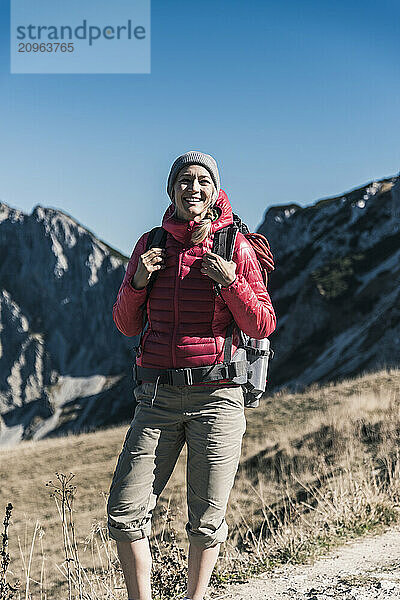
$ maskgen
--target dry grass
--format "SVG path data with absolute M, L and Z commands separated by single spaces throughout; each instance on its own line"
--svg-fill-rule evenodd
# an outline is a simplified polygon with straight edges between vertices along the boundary
M 397 519 L 399 490 L 397 449 L 400 435 L 400 370 L 393 369 L 325 386 L 312 385 L 302 394 L 279 393 L 264 400 L 260 407 L 246 412 L 248 422 L 241 463 L 227 513 L 230 535 L 213 578 L 214 585 L 230 580 L 241 580 L 251 573 L 280 563 L 301 561 L 348 536 L 359 534 Z M 125 595 L 113 547 L 108 540 L 104 526 L 105 500 L 112 474 L 126 431 L 126 426 L 83 435 L 23 443 L 16 448 L 0 450 L 0 508 L 11 502 L 14 506 L 10 531 L 10 553 L 12 560 L 8 570 L 8 580 L 21 580 L 22 596 L 44 599 L 54 597 L 121 598 Z M 154 519 L 155 584 L 160 597 L 169 586 L 179 591 L 179 581 L 166 582 L 166 577 L 184 571 L 184 558 L 178 547 L 187 548 L 183 528 L 186 518 L 183 454 L 159 503 Z M 76 538 L 69 550 L 71 559 L 66 561 L 65 532 L 55 502 L 45 484 L 51 479 L 57 483 L 54 473 L 75 473 L 73 483 L 78 487 L 74 495 L 73 526 Z M 68 562 L 80 566 L 74 577 L 87 578 L 68 592 Z M 74 562 L 74 552 L 79 554 L 79 563 Z M 163 567 L 169 560 L 169 569 Z

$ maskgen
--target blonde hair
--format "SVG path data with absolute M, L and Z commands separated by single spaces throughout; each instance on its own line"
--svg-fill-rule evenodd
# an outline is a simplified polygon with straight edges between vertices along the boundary
M 199 223 L 199 225 L 193 232 L 191 238 L 191 242 L 196 245 L 202 242 L 209 236 L 212 224 L 212 222 L 218 218 L 218 212 L 213 206 L 213 204 L 210 204 L 204 217 Z
M 199 224 L 194 230 L 191 237 L 191 242 L 196 245 L 204 241 L 210 234 L 212 222 L 218 218 L 219 212 L 213 207 L 218 197 L 215 185 L 213 191 L 208 208 L 203 218 L 199 223 Z

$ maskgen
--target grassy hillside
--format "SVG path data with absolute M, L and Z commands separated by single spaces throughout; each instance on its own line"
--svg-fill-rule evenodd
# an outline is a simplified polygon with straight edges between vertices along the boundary
M 219 570 L 213 578 L 216 583 L 259 568 L 268 568 L 279 562 L 299 560 L 349 535 L 357 534 L 396 519 L 400 485 L 397 481 L 400 428 L 400 370 L 390 370 L 322 387 L 314 385 L 301 394 L 278 393 L 264 400 L 259 408 L 246 410 L 247 424 L 241 463 L 227 513 L 230 535 Z M 29 592 L 35 598 L 67 596 L 66 581 L 61 571 L 64 558 L 62 526 L 54 498 L 49 497 L 54 488 L 45 485 L 50 480 L 57 483 L 56 472 L 76 475 L 70 483 L 76 485 L 73 516 L 80 561 L 104 592 L 108 585 L 114 590 L 110 597 L 125 597 L 119 575 L 115 568 L 114 546 L 104 540 L 105 502 L 113 470 L 127 430 L 125 426 L 88 434 L 24 443 L 15 448 L 0 450 L 0 507 L 2 512 L 9 501 L 14 505 L 9 533 L 11 562 L 8 579 L 11 583 L 18 577 L 25 595 L 26 575 L 29 569 Z M 187 547 L 183 529 L 186 518 L 184 474 L 185 455 L 183 454 L 159 503 L 154 520 L 154 533 L 161 552 L 173 554 L 177 563 L 183 559 L 176 546 Z

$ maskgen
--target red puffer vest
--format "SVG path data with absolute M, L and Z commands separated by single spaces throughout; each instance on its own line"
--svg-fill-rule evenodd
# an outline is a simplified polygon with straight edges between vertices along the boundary
M 253 249 L 243 235 L 238 232 L 233 257 L 236 266 L 236 280 L 229 286 L 221 289 L 221 297 L 214 292 L 213 280 L 200 272 L 203 253 L 211 251 L 215 231 L 233 222 L 231 205 L 225 192 L 221 189 L 216 205 L 221 211 L 219 218 L 212 223 L 211 234 L 205 241 L 195 246 L 190 241 L 193 230 L 197 225 L 194 221 L 180 221 L 173 217 L 174 205 L 170 206 L 164 215 L 162 225 L 168 232 L 166 244 L 166 268 L 158 272 L 147 306 L 149 326 L 143 337 L 142 350 L 136 361 L 139 366 L 158 368 L 177 368 L 203 366 L 223 362 L 223 349 L 226 330 L 233 318 L 239 327 L 251 337 L 261 339 L 270 335 L 276 327 L 276 316 Z M 126 273 L 113 308 L 113 319 L 118 329 L 126 336 L 138 335 L 142 328 L 142 314 L 140 308 L 146 297 L 146 289 L 136 290 L 130 283 L 137 267 L 139 256 L 145 252 L 148 232 L 138 240 L 128 264 Z M 234 335 L 232 353 L 237 349 L 238 336 Z

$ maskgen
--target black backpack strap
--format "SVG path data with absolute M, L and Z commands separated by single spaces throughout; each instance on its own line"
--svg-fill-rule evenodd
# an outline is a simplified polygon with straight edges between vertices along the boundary
M 229 261 L 232 260 L 237 234 L 240 229 L 235 221 L 234 223 L 214 233 L 212 252 Z M 228 325 L 224 342 L 224 364 L 230 364 L 232 356 L 233 334 L 235 326 L 235 322 L 233 321 Z M 221 285 L 217 283 L 214 283 L 214 287 L 217 294 L 220 294 Z
M 162 227 L 154 227 L 149 233 L 147 238 L 145 251 L 155 247 L 164 248 L 166 247 L 167 231 Z M 141 306 L 142 312 L 142 328 L 138 345 L 141 349 L 143 335 L 148 321 L 147 314 L 147 306 L 149 297 L 159 271 L 158 270 L 153 272 L 146 287 L 146 298 Z
M 228 228 L 228 233 L 226 243 L 225 259 L 229 261 L 231 261 L 233 256 L 236 238 L 239 230 L 236 226 L 232 226 Z
M 247 226 L 236 213 L 232 213 L 234 226 L 235 225 L 238 228 L 241 233 L 245 235 L 249 233 L 249 230 Z
M 237 234 L 239 230 L 235 223 L 234 223 L 222 229 L 215 232 L 213 242 L 212 252 L 216 254 L 229 261 L 232 260 L 235 244 Z
M 233 334 L 234 328 L 236 323 L 232 320 L 230 324 L 228 325 L 224 342 L 224 364 L 228 364 L 231 362 L 232 356 Z
M 157 227 L 152 229 L 149 233 L 146 244 L 146 251 L 152 248 L 165 248 L 167 236 L 167 231 L 162 227 Z M 146 287 L 146 298 L 144 304 L 146 306 L 150 294 L 155 281 L 158 275 L 159 271 L 153 271 L 153 272 L 148 283 Z
M 154 227 L 149 233 L 146 243 L 146 251 L 154 247 L 165 247 L 167 232 L 163 227 Z
M 221 256 L 225 259 L 226 245 L 227 231 L 227 227 L 222 229 L 215 232 L 213 240 L 212 252 Z

